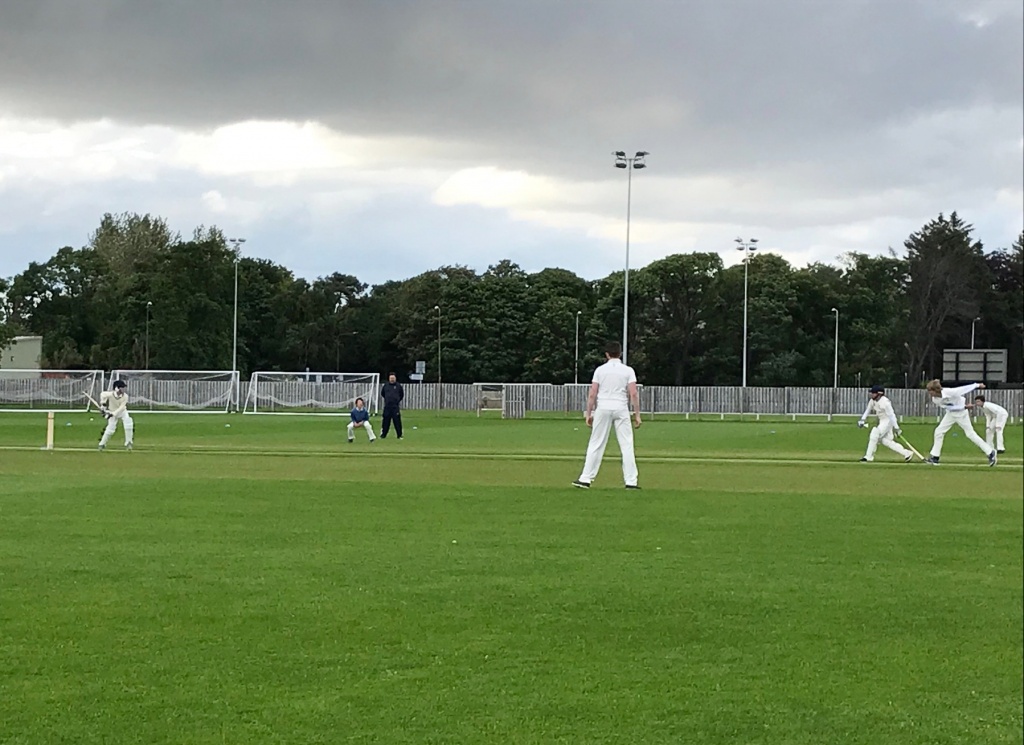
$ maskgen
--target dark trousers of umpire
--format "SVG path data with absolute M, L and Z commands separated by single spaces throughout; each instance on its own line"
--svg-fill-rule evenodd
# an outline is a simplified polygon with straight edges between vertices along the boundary
M 402 423 L 400 409 L 396 408 L 385 407 L 383 411 L 383 420 L 381 434 L 381 438 L 385 438 L 389 432 L 393 422 L 395 431 L 398 438 L 402 438 Z

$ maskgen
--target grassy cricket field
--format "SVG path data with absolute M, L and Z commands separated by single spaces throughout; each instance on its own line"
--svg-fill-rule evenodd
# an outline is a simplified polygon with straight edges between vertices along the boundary
M 1022 743 L 1024 441 L 1020 425 L 1007 428 L 1007 453 L 995 469 L 962 437 L 947 436 L 942 467 L 904 463 L 882 447 L 874 464 L 859 464 L 868 433 L 847 423 L 649 421 L 636 433 L 642 492 L 625 492 L 614 441 L 592 490 L 574 490 L 589 432 L 577 418 L 502 420 L 408 411 L 404 440 L 346 443 L 340 417 L 136 414 L 136 451 L 124 453 L 120 431 L 103 454 L 94 450 L 101 422 L 84 414 L 58 414 L 55 451 L 44 451 L 45 414 L 0 413 L 0 745 L 168 743 L 368 743 L 812 745 L 986 745 Z M 922 453 L 930 446 L 932 427 L 919 423 L 905 432 Z

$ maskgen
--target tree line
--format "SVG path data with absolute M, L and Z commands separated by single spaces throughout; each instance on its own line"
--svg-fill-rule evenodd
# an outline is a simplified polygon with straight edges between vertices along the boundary
M 187 240 L 170 229 L 164 219 L 148 215 L 107 214 L 83 248 L 62 247 L 47 262 L 34 262 L 13 278 L 0 280 L 0 340 L 18 334 L 42 335 L 45 366 L 53 368 L 229 370 L 233 360 L 235 276 L 238 284 L 237 359 L 243 378 L 253 371 L 395 371 L 404 379 L 419 359 L 427 362 L 426 381 L 568 382 L 587 381 L 605 340 L 622 338 L 624 273 L 590 281 L 558 267 L 531 273 L 504 259 L 481 273 L 463 266 L 444 266 L 407 279 L 370 286 L 341 271 L 309 281 L 273 261 L 238 255 L 218 228 L 199 226 Z M 936 217 L 906 239 L 902 254 L 846 253 L 835 266 L 818 262 L 798 269 L 771 252 L 754 255 L 747 264 L 725 267 L 717 252 L 675 253 L 629 273 L 629 361 L 648 385 L 738 385 L 742 371 L 744 272 L 748 273 L 748 384 L 761 386 L 832 385 L 836 308 L 839 312 L 839 370 L 842 385 L 918 385 L 923 378 L 940 377 L 942 349 L 969 346 L 973 323 L 976 347 L 1009 349 L 1010 380 L 1021 381 L 1024 332 L 1024 232 L 1010 247 L 987 251 L 972 236 L 973 228 L 955 213 Z

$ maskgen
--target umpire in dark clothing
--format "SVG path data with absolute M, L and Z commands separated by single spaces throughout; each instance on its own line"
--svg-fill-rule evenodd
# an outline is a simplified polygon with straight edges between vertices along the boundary
M 380 435 L 381 439 L 386 438 L 393 422 L 395 430 L 398 439 L 402 439 L 402 423 L 400 409 L 400 404 L 404 397 L 404 392 L 401 384 L 397 383 L 395 373 L 389 373 L 388 382 L 382 386 L 381 395 L 384 401 L 382 430 Z

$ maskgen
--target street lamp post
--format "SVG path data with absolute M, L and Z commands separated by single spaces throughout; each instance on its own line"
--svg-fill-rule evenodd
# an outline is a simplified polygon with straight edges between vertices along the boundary
M 981 320 L 980 316 L 972 319 L 971 328 L 971 341 L 970 346 L 971 350 L 975 349 L 975 323 Z
M 753 238 L 746 241 L 740 238 L 734 239 L 738 246 L 737 250 L 744 252 L 744 295 L 743 318 L 742 388 L 747 388 L 748 345 L 748 281 L 750 260 L 757 249 L 758 239 Z
M 244 238 L 227 239 L 231 243 L 234 254 L 234 287 L 233 320 L 232 363 L 232 373 L 237 375 L 238 366 L 237 361 L 238 335 L 238 277 L 241 247 L 245 242 Z M 234 404 L 236 411 L 238 407 L 238 397 L 237 380 L 234 395 Z
M 834 382 L 833 387 L 838 389 L 838 362 L 839 340 L 839 319 L 840 313 L 837 308 L 834 307 L 830 309 L 835 315 L 835 344 L 834 367 Z
M 150 365 L 150 318 L 151 310 L 153 303 L 149 300 L 146 305 L 146 317 L 145 340 L 145 369 L 149 371 Z
M 579 326 L 580 316 L 582 311 L 578 310 L 575 315 L 575 344 L 574 367 L 574 384 L 578 384 L 578 371 L 579 349 Z
M 626 235 L 626 255 L 624 281 L 624 306 L 622 353 L 622 364 L 628 364 L 628 315 L 629 293 L 629 260 L 631 209 L 631 177 L 634 169 L 642 169 L 646 167 L 645 158 L 649 153 L 645 151 L 637 151 L 633 157 L 626 157 L 625 151 L 617 151 L 613 153 L 615 157 L 615 168 L 627 169 L 627 212 Z

